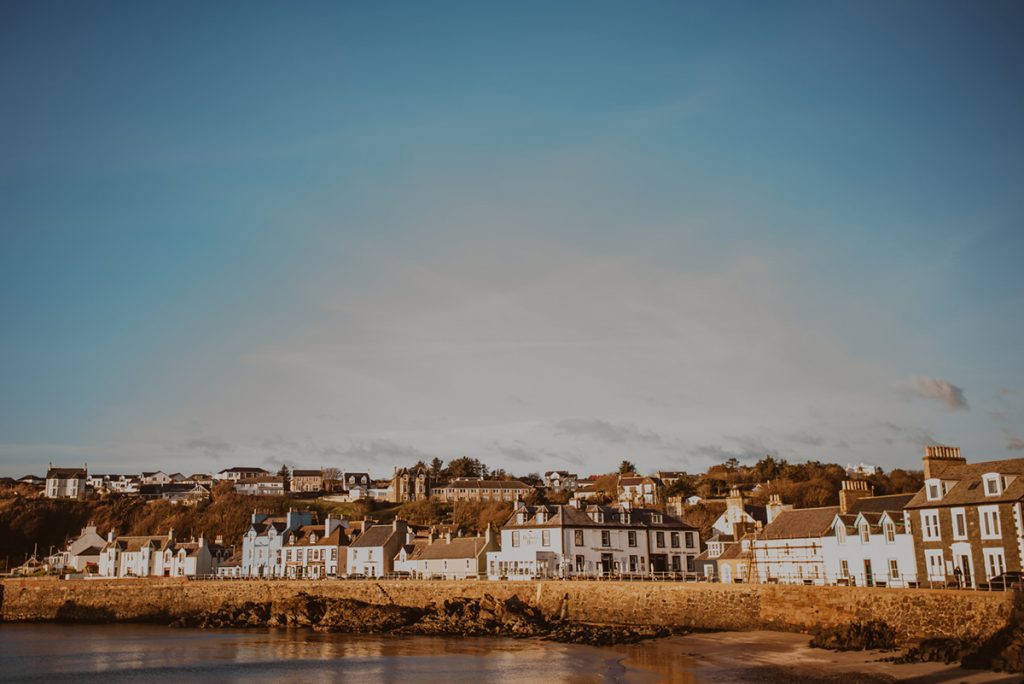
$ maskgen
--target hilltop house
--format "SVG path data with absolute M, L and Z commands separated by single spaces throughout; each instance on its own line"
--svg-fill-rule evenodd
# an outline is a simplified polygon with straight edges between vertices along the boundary
M 235 482 L 234 487 L 239 494 L 261 496 L 282 496 L 286 494 L 286 483 L 284 478 L 280 476 L 265 475 L 248 478 L 243 479 Z
M 314 493 L 323 491 L 323 470 L 305 470 L 292 468 L 291 475 L 290 490 L 293 492 L 310 492 Z
M 444 502 L 470 501 L 483 502 L 513 502 L 523 499 L 534 491 L 534 487 L 517 480 L 486 480 L 479 478 L 458 478 L 441 487 L 433 488 L 432 497 Z
M 544 472 L 544 483 L 547 488 L 553 492 L 571 492 L 575 491 L 578 485 L 578 474 L 562 470 Z
M 656 506 L 661 504 L 661 483 L 654 478 L 648 476 L 626 475 L 620 475 L 617 482 L 618 501 L 636 506 Z
M 79 499 L 84 498 L 87 492 L 87 486 L 88 476 L 87 467 L 79 468 L 54 468 L 51 463 L 46 476 L 45 494 L 47 498 L 62 498 Z
M 923 462 L 925 485 L 905 507 L 915 543 L 916 559 L 922 583 L 956 584 L 975 588 L 1006 572 L 1021 572 L 1024 555 L 1024 458 L 969 464 L 958 447 L 927 446 Z
M 397 503 L 412 501 L 419 501 L 428 499 L 431 495 L 432 479 L 428 468 L 419 465 L 408 468 L 394 468 L 393 475 L 388 487 L 387 500 Z
M 546 505 L 530 506 L 519 503 L 502 529 L 500 551 L 488 553 L 488 577 L 515 579 L 590 577 L 618 574 L 686 573 L 695 571 L 693 563 L 699 551 L 698 531 L 675 518 L 656 510 L 631 507 L 627 505 L 611 506 Z
M 225 480 L 235 482 L 270 475 L 265 469 L 257 467 L 234 467 L 222 470 L 214 477 L 218 481 Z

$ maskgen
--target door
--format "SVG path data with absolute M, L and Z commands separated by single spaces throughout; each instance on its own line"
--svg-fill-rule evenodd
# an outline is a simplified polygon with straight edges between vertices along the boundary
M 970 559 L 968 555 L 962 554 L 960 557 L 960 568 L 962 575 L 963 587 L 968 588 L 973 586 L 971 571 Z
M 611 573 L 613 565 L 613 555 L 609 553 L 602 553 L 601 556 L 601 561 L 602 573 L 607 575 Z
M 873 575 L 871 561 L 870 559 L 865 559 L 864 564 L 865 586 L 873 586 Z

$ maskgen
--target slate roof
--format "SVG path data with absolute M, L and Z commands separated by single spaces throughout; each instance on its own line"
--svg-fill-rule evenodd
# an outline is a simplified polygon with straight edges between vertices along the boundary
M 87 477 L 87 471 L 83 468 L 50 468 L 47 472 L 46 479 L 66 479 L 83 478 Z
M 297 469 L 292 471 L 292 477 L 322 477 L 322 470 L 301 470 Z
M 853 514 L 862 513 L 881 513 L 887 511 L 902 511 L 907 504 L 917 495 L 913 493 L 880 496 L 864 497 L 853 502 L 848 512 Z
M 373 525 L 364 531 L 350 546 L 354 548 L 379 547 L 386 546 L 393 534 L 394 535 L 403 533 L 394 529 L 391 525 Z
M 567 505 L 545 505 L 541 506 L 526 506 L 515 509 L 504 526 L 505 529 L 578 527 L 599 528 L 617 527 L 638 529 L 647 527 L 657 529 L 696 530 L 676 517 L 655 510 L 639 508 L 626 509 L 614 506 L 603 506 L 591 505 L 583 509 Z M 591 514 L 599 511 L 604 514 L 604 522 L 596 522 Z M 516 522 L 520 511 L 525 511 L 527 515 L 526 521 L 521 524 Z M 541 511 L 546 511 L 546 522 L 537 522 L 537 513 Z M 663 522 L 657 523 L 652 520 L 655 515 L 660 515 Z M 629 522 L 625 522 L 627 513 Z
M 1019 458 L 949 466 L 939 478 L 944 481 L 957 481 L 952 487 L 939 501 L 929 501 L 923 487 L 905 507 L 910 508 L 928 508 L 1008 502 L 1024 500 L 1024 458 Z M 997 473 L 1007 476 L 1007 486 L 1000 495 L 986 496 L 981 476 L 988 473 Z
M 531 486 L 520 481 L 514 480 L 488 480 L 466 479 L 458 479 L 449 483 L 440 489 L 534 489 Z
M 819 537 L 828 533 L 836 516 L 840 510 L 838 506 L 786 510 L 782 512 L 758 535 L 758 539 L 785 539 Z
M 452 539 L 450 543 L 445 540 L 436 540 L 430 544 L 423 545 L 416 549 L 411 557 L 415 560 L 462 559 L 475 559 L 486 544 L 486 539 L 482 537 L 462 537 Z

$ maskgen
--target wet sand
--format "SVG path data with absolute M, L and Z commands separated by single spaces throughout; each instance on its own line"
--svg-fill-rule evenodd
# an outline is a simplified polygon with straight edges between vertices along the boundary
M 853 684 L 858 683 L 907 682 L 918 684 L 1023 684 L 1024 676 L 962 669 L 957 666 L 939 663 L 897 664 L 881 661 L 897 653 L 880 651 L 838 652 L 809 648 L 809 635 L 775 632 L 725 632 L 688 635 L 616 648 L 625 654 L 626 680 L 643 681 L 636 670 L 647 673 L 656 681 L 678 684 L 733 683 Z

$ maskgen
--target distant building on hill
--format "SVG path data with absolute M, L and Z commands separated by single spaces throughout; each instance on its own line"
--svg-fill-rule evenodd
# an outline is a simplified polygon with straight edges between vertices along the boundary
M 535 491 L 532 486 L 517 480 L 488 480 L 473 478 L 458 478 L 443 486 L 435 488 L 432 493 L 433 497 L 444 502 L 472 501 L 477 502 L 514 502 L 524 498 Z
M 79 468 L 53 468 L 52 463 L 47 471 L 45 492 L 47 498 L 61 498 L 80 499 L 86 497 L 88 476 L 87 467 Z

